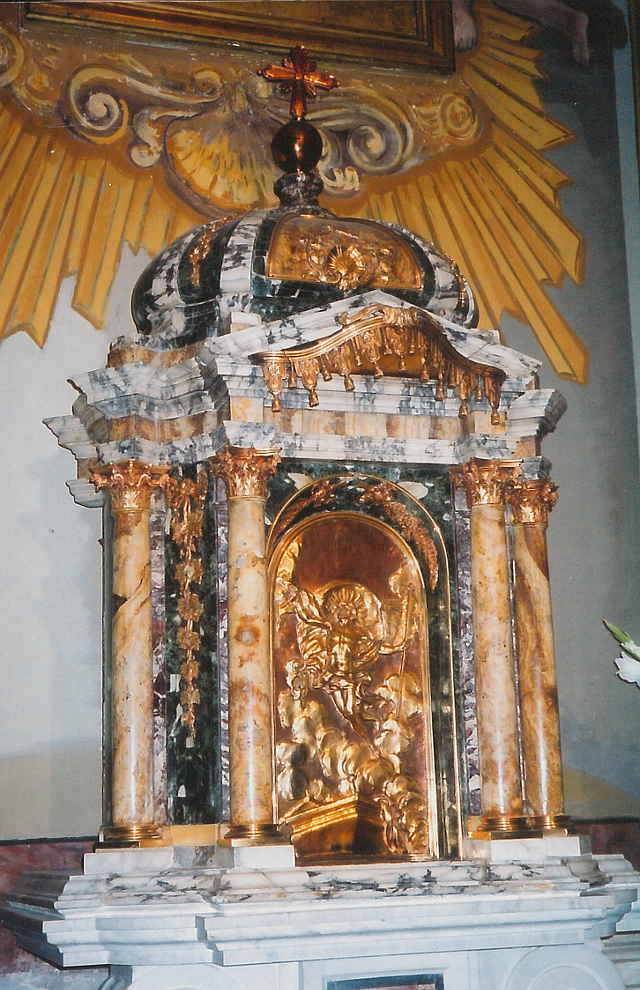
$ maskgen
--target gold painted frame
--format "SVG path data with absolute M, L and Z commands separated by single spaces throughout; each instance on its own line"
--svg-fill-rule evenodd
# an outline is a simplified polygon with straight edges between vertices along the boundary
M 450 0 L 397 0 L 379 5 L 372 18 L 372 3 L 361 0 L 344 6 L 345 21 L 336 23 L 335 15 L 327 22 L 326 18 L 331 12 L 327 0 L 292 3 L 287 0 L 252 2 L 177 2 L 138 0 L 119 0 L 88 2 L 26 2 L 22 4 L 22 21 L 45 21 L 161 35 L 166 44 L 168 30 L 172 40 L 220 44 L 227 46 L 280 50 L 302 41 L 316 54 L 358 61 L 389 68 L 450 74 L 456 70 Z M 398 14 L 405 23 L 399 30 Z M 344 5 L 332 3 L 331 10 Z

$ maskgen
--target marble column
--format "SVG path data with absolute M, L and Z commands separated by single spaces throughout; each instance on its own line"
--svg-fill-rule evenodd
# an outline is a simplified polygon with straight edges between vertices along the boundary
M 111 819 L 102 829 L 103 841 L 110 844 L 129 843 L 160 837 L 153 815 L 153 680 L 151 626 L 150 531 L 149 522 L 151 489 L 166 484 L 167 470 L 131 460 L 98 468 L 91 476 L 93 483 L 109 492 L 113 524 L 112 569 L 111 720 Z
M 516 479 L 509 486 L 508 500 L 512 510 L 513 530 L 513 552 L 515 568 L 515 604 L 516 638 L 526 805 L 532 827 L 552 828 L 566 827 L 569 819 L 564 814 L 564 802 L 560 742 L 560 731 L 553 636 L 551 599 L 548 570 L 546 531 L 549 511 L 557 501 L 557 488 L 547 478 L 529 480 Z
M 519 748 L 518 713 L 514 661 L 507 535 L 505 513 L 506 484 L 520 463 L 474 459 L 451 470 L 453 481 L 465 489 L 471 514 L 471 566 L 477 713 L 480 766 L 482 818 L 480 828 L 481 833 L 504 837 L 526 834 L 528 829 L 523 803 Z
M 264 519 L 267 481 L 275 471 L 281 456 L 276 452 L 229 446 L 211 459 L 213 473 L 224 480 L 227 492 L 229 510 L 228 529 L 228 622 L 229 690 L 230 808 L 231 827 L 224 838 L 233 844 L 267 844 L 282 840 L 274 820 L 274 801 L 272 707 L 272 684 L 270 659 L 269 599 L 265 553 L 266 536 Z

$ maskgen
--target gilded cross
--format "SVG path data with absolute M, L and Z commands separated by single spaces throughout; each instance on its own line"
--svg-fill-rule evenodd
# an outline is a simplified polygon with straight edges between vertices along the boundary
M 290 116 L 299 120 L 305 117 L 307 106 L 307 97 L 316 97 L 318 89 L 331 90 L 339 85 L 338 80 L 331 74 L 317 72 L 316 62 L 309 59 L 307 51 L 304 46 L 300 45 L 291 49 L 289 56 L 284 58 L 281 66 L 271 65 L 258 70 L 258 74 L 271 82 L 280 83 L 285 91 L 291 90 Z

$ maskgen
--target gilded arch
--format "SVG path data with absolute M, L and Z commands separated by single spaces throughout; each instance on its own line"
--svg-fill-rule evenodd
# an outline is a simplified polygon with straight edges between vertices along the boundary
M 300 490 L 281 508 L 273 523 L 268 547 L 271 612 L 276 804 L 279 819 L 291 825 L 298 854 L 312 860 L 337 851 L 420 858 L 455 855 L 458 847 L 460 803 L 457 764 L 447 554 L 438 526 L 421 505 L 397 485 L 373 476 L 344 475 L 324 477 Z

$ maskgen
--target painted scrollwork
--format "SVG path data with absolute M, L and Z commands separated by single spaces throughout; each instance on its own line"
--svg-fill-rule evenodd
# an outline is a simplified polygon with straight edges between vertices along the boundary
M 431 158 L 450 150 L 472 144 L 479 138 L 484 126 L 479 105 L 472 92 L 459 81 L 444 83 L 432 78 L 429 92 L 420 93 L 420 99 L 403 102 L 379 85 L 376 89 L 359 85 L 343 88 L 323 104 L 307 114 L 323 135 L 324 154 L 319 167 L 326 185 L 335 194 L 350 194 L 359 187 L 360 176 L 392 174 L 406 169 L 419 161 Z
M 46 26 L 27 15 L 15 32 L 17 4 L 0 4 L 0 85 L 6 97 L 0 123 L 4 151 L 0 165 L 4 188 L 25 190 L 25 205 L 5 230 L 8 253 L 19 237 L 26 266 L 37 249 L 47 258 L 45 213 L 52 213 L 51 228 L 60 231 L 46 274 L 47 293 L 21 288 L 21 305 L 11 308 L 15 287 L 24 283 L 8 265 L 0 294 L 5 300 L 4 337 L 23 329 L 40 345 L 45 341 L 62 278 L 81 275 L 73 306 L 97 327 L 105 325 L 107 298 L 124 242 L 154 254 L 203 218 L 272 206 L 276 172 L 267 149 L 277 125 L 288 117 L 288 103 L 255 74 L 256 53 L 179 45 L 131 35 L 90 28 Z M 334 62 L 343 82 L 340 89 L 319 99 L 309 115 L 323 137 L 324 151 L 319 167 L 328 197 L 358 197 L 357 211 L 411 228 L 428 242 L 435 237 L 456 257 L 474 258 L 474 282 L 483 289 L 479 303 L 481 323 L 496 326 L 504 309 L 532 327 L 557 373 L 573 381 L 587 381 L 588 351 L 547 296 L 544 285 L 560 285 L 565 274 L 580 284 L 584 276 L 584 246 L 579 234 L 562 212 L 560 192 L 569 177 L 544 161 L 544 151 L 573 139 L 572 133 L 547 113 L 535 84 L 539 52 L 529 43 L 530 21 L 504 13 L 495 2 L 477 6 L 478 47 L 461 57 L 455 75 L 446 78 L 399 65 L 392 78 L 373 66 Z M 91 216 L 103 225 L 106 249 L 98 237 L 83 251 Z M 53 187 L 49 195 L 34 196 L 46 161 Z M 486 250 L 487 211 L 491 213 L 491 251 Z M 385 176 L 385 194 L 366 178 Z
M 151 107 L 144 107 L 133 117 L 133 130 L 137 138 L 130 150 L 131 159 L 136 165 L 149 166 L 159 160 L 161 149 L 161 122 L 177 116 L 188 117 L 195 115 L 202 104 L 212 104 L 218 100 L 222 91 L 222 79 L 217 71 L 209 67 L 199 68 L 179 87 L 177 79 L 172 86 L 159 84 L 150 73 L 144 78 L 125 73 L 121 69 L 102 66 L 84 66 L 74 72 L 67 83 L 66 94 L 69 125 L 78 133 L 96 143 L 109 143 L 119 140 L 127 134 L 131 115 L 130 103 L 136 100 L 153 101 Z M 157 100 L 162 107 L 152 106 Z
M 86 49 L 71 51 L 70 40 L 60 37 L 55 45 L 33 37 L 20 38 L 0 25 L 0 86 L 10 86 L 19 100 L 30 109 L 50 118 L 61 116 L 73 133 L 99 146 L 122 143 L 131 164 L 142 169 L 162 164 L 173 186 L 184 199 L 207 214 L 226 209 L 264 207 L 272 201 L 272 186 L 276 174 L 267 149 L 275 125 L 288 119 L 287 101 L 256 76 L 248 56 L 233 61 L 217 56 L 215 65 L 191 60 L 174 51 L 170 70 L 151 48 L 133 53 L 114 51 L 92 38 Z M 319 167 L 329 194 L 349 195 L 358 190 L 362 176 L 392 174 L 453 147 L 475 142 L 482 129 L 481 115 L 472 96 L 460 81 L 444 82 L 436 79 L 422 96 L 419 111 L 384 84 L 369 87 L 356 80 L 313 108 L 309 116 L 322 134 L 324 150 Z

